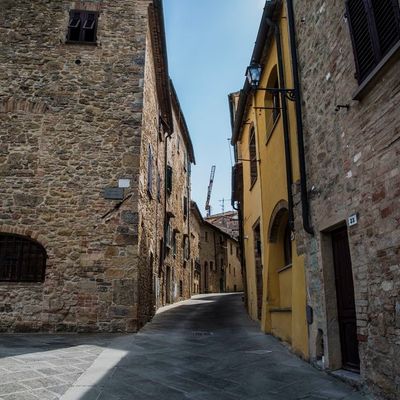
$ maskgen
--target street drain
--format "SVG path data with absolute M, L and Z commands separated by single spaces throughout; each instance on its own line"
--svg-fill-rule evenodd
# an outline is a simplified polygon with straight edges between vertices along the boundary
M 192 334 L 193 336 L 197 337 L 201 337 L 210 336 L 214 334 L 212 332 L 204 331 L 193 331 Z

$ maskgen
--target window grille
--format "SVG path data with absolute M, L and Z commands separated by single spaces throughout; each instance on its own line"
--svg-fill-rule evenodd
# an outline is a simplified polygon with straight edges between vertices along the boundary
M 258 176 L 257 165 L 257 161 L 256 140 L 255 131 L 254 128 L 251 131 L 250 136 L 249 147 L 250 165 L 251 185 L 252 186 L 256 181 Z
M 45 277 L 46 261 L 47 256 L 46 251 L 40 244 L 27 237 L 11 234 L 0 234 L 0 281 L 13 282 L 43 282 Z

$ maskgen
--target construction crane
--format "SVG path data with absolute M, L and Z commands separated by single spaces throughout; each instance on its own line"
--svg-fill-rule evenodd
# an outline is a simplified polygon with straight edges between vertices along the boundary
M 216 167 L 214 164 L 211 169 L 211 171 L 209 183 L 208 187 L 207 198 L 206 202 L 205 209 L 207 213 L 207 217 L 209 217 L 211 214 L 211 207 L 210 203 L 212 190 L 215 174 Z

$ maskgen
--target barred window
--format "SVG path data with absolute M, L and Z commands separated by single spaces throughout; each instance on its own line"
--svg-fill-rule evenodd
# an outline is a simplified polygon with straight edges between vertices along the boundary
M 98 13 L 93 11 L 71 10 L 70 13 L 70 17 L 68 26 L 67 41 L 70 42 L 95 43 L 97 39 L 96 35 L 97 31 Z
M 11 282 L 43 282 L 45 277 L 46 262 L 47 256 L 46 251 L 43 246 L 30 238 L 23 236 L 12 234 L 8 234 L 0 233 L 0 281 Z
M 400 40 L 400 12 L 398 0 L 347 0 L 346 3 L 347 16 L 349 23 L 355 59 L 358 83 L 362 83 L 379 63 Z

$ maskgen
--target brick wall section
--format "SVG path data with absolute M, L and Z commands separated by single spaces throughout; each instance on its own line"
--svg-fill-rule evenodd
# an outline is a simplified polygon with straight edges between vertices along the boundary
M 378 76 L 368 92 L 363 95 L 361 101 L 352 101 L 352 96 L 358 87 L 354 77 L 355 67 L 348 25 L 345 17 L 344 1 L 330 2 L 322 0 L 305 1 L 295 0 L 295 7 L 304 109 L 304 120 L 309 188 L 315 187 L 311 199 L 312 223 L 316 232 L 315 237 L 305 236 L 299 239 L 299 244 L 306 253 L 306 257 L 309 303 L 314 309 L 314 322 L 310 327 L 310 340 L 311 356 L 315 358 L 315 341 L 317 328 L 326 332 L 326 284 L 323 280 L 323 266 L 321 252 L 321 230 L 345 221 L 353 212 L 359 213 L 359 224 L 348 229 L 353 268 L 357 315 L 357 325 L 361 362 L 361 374 L 371 389 L 376 389 L 379 398 L 396 399 L 400 392 L 400 371 L 398 362 L 400 354 L 400 296 L 400 225 L 400 168 L 399 164 L 400 148 L 400 115 L 398 111 L 400 103 L 400 62 L 398 58 Z M 335 111 L 336 104 L 350 104 L 350 110 Z
M 0 284 L 0 310 L 1 330 L 132 331 L 138 328 L 138 245 L 144 246 L 146 233 L 138 229 L 142 221 L 138 213 L 139 168 L 142 150 L 141 132 L 147 16 L 147 1 L 119 1 L 90 4 L 101 7 L 98 34 L 98 46 L 64 44 L 70 1 L 50 2 L 42 0 L 34 2 L 23 1 L 3 1 L 0 19 L 0 117 L 1 231 L 35 236 L 45 247 L 49 256 L 45 284 Z M 119 209 L 114 209 L 118 202 L 103 199 L 103 188 L 117 185 L 118 178 L 130 178 L 133 186 L 125 192 L 126 200 Z

